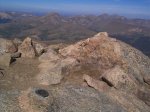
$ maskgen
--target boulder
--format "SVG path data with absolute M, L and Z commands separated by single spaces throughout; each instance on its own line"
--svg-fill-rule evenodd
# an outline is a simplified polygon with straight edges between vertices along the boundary
M 7 53 L 0 55 L 0 65 L 3 66 L 9 67 L 12 61 L 11 55 Z
M 109 90 L 110 87 L 106 84 L 108 83 L 102 82 L 104 81 L 97 80 L 93 78 L 88 75 L 84 75 L 83 78 L 83 80 L 85 80 L 89 86 L 95 88 L 96 90 L 104 92 Z
M 13 42 L 17 47 L 22 44 L 22 41 L 20 39 L 16 38 L 15 39 L 14 37 Z
M 68 59 L 58 60 L 57 61 L 55 60 L 52 61 L 52 60 L 43 61 L 39 66 L 40 72 L 37 76 L 37 80 L 40 84 L 45 85 L 50 85 L 57 84 L 61 83 L 61 81 L 63 78 L 66 73 L 67 75 L 68 69 L 73 69 L 71 68 L 77 64 L 77 61 L 75 59 L 71 58 L 66 58 Z
M 17 53 L 12 53 L 11 56 L 13 58 L 20 58 L 21 57 L 21 53 L 19 52 L 15 52 Z
M 0 38 L 0 52 L 3 53 L 13 53 L 17 51 L 18 50 L 14 43 L 12 42 L 14 41 L 3 39 L 4 38 Z
M 57 52 L 52 49 L 49 49 L 39 57 L 39 61 L 41 62 L 50 61 L 56 61 L 60 59 Z
M 64 76 L 64 75 L 68 74 L 69 69 L 71 69 L 76 65 L 78 64 L 77 60 L 73 58 L 69 58 L 69 57 L 65 59 L 61 59 L 56 52 L 51 49 L 49 49 L 46 54 L 45 52 L 41 57 L 40 55 L 39 59 L 41 63 L 39 66 L 40 72 L 37 77 L 38 82 L 43 85 L 47 85 L 58 84 L 60 83 Z
M 18 48 L 17 47 L 13 42 L 14 41 L 8 40 L 6 44 L 6 52 L 9 53 L 13 53 L 17 52 Z
M 118 89 L 123 89 L 125 91 L 129 91 L 127 90 L 134 91 L 138 88 L 137 87 L 136 80 L 133 78 L 132 78 L 127 74 L 118 66 L 115 67 L 111 69 L 106 71 L 102 76 L 103 81 L 104 81 L 109 84 L 109 85 L 114 87 Z
M 23 43 L 19 46 L 18 51 L 19 52 L 21 53 L 21 57 L 32 58 L 34 58 L 36 56 L 35 51 L 33 46 L 32 39 L 28 37 L 22 42 Z
M 64 48 L 59 50 L 60 55 L 61 55 L 64 57 L 71 57 L 76 59 L 80 61 L 81 66 L 85 66 L 87 65 L 92 67 L 100 71 L 104 71 L 103 72 L 117 65 L 121 67 L 126 73 L 132 75 L 131 77 L 133 77 L 142 85 L 145 83 L 143 79 L 143 77 L 145 77 L 149 76 L 150 72 L 150 59 L 141 52 L 134 48 L 120 41 L 110 37 L 109 36 L 107 33 L 103 32 L 101 33 L 99 33 L 93 37 L 89 38 L 85 40 L 82 40 L 72 45 L 70 45 Z
M 33 41 L 33 45 L 35 49 L 36 56 L 38 56 L 43 55 L 41 54 L 45 52 L 45 46 L 44 48 L 45 45 L 39 42 Z
M 149 84 L 150 86 L 150 76 L 145 76 L 144 79 L 145 83 Z
M 50 68 L 42 68 L 40 72 L 37 77 L 37 82 L 38 80 L 39 84 L 46 85 L 50 85 L 59 84 L 63 78 L 62 72 L 63 68 L 58 64 L 51 63 L 51 66 L 49 63 L 48 67 Z

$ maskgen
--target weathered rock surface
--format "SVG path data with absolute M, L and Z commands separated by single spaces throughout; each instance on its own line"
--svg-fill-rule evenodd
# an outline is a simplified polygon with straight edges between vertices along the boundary
M 15 112 L 81 112 L 149 112 L 150 108 L 150 88 L 149 84 L 150 64 L 150 59 L 144 55 L 139 51 L 124 43 L 115 39 L 110 38 L 107 33 L 103 32 L 98 34 L 91 38 L 81 41 L 69 46 L 61 48 L 57 46 L 51 47 L 47 47 L 46 52 L 39 57 L 40 64 L 38 65 L 39 71 L 38 73 L 33 70 L 28 73 L 26 73 L 27 71 L 23 69 L 26 74 L 22 79 L 20 82 L 28 84 L 28 82 L 23 79 L 27 77 L 27 78 L 35 72 L 34 76 L 32 76 L 31 81 L 26 89 L 22 90 L 22 92 L 18 94 L 20 96 L 15 97 L 17 101 L 11 98 L 8 101 L 9 94 L 4 95 L 0 91 L 0 98 L 2 97 L 0 108 L 3 111 L 8 109 L 8 112 L 11 110 Z M 32 41 L 29 37 L 20 45 L 20 48 L 25 57 L 35 57 L 37 53 Z M 44 48 L 38 47 L 39 53 Z M 29 70 L 34 64 L 30 63 Z M 18 77 L 12 76 L 13 79 L 18 79 Z M 12 99 L 16 102 L 11 105 Z M 14 98 L 12 91 L 9 91 Z M 14 83 L 6 81 L 12 85 Z M 86 84 L 83 88 L 83 83 Z M 76 83 L 71 83 L 70 81 L 74 82 Z M 17 89 L 17 86 L 13 87 Z M 18 108 L 10 107 L 14 106 Z M 6 103 L 3 102 L 6 100 Z M 8 105 L 9 109 L 6 106 Z M 19 109 L 21 110 L 14 110 Z
M 134 77 L 138 83 L 142 84 L 146 83 L 143 81 L 143 77 L 149 76 L 150 72 L 150 59 L 139 51 L 130 46 L 115 39 L 108 37 L 108 34 L 106 33 L 99 33 L 93 37 L 83 41 L 81 41 L 73 45 L 71 45 L 63 49 L 60 49 L 59 52 L 62 56 L 67 57 L 71 57 L 77 59 L 80 63 L 82 65 L 87 65 L 87 64 L 91 67 L 96 68 L 100 71 L 104 71 L 104 72 L 108 69 L 110 69 L 115 66 L 117 65 L 121 67 L 125 72 L 126 73 L 130 75 L 130 77 Z
M 149 109 L 148 105 L 150 104 L 149 91 L 150 90 L 146 91 L 141 91 L 143 90 L 138 91 L 136 97 L 135 95 L 128 92 L 127 90 L 125 91 L 116 90 L 116 89 L 112 87 L 107 87 L 109 86 L 105 83 L 101 81 L 97 80 L 94 79 L 87 75 L 85 75 L 84 74 L 83 79 L 86 80 L 87 84 L 91 87 L 99 91 L 104 93 L 109 96 L 109 98 L 113 100 L 113 101 L 117 101 L 126 111 L 131 112 L 144 112 L 142 111 L 146 112 L 150 110 Z M 136 90 L 131 90 L 134 91 Z
M 97 90 L 104 92 L 110 89 L 111 88 L 107 85 L 108 84 L 104 82 L 99 80 L 94 79 L 91 77 L 87 75 L 84 75 L 83 78 L 87 83 L 89 86 L 95 88 Z
M 48 50 L 48 51 L 39 57 L 39 61 L 42 63 L 39 65 L 40 72 L 37 76 L 37 79 L 40 84 L 47 85 L 56 84 L 60 83 L 61 79 L 63 78 L 62 73 L 62 68 L 59 62 L 59 65 L 57 62 L 59 59 L 59 57 L 55 51 L 51 49 Z
M 148 103 L 148 101 L 143 100 L 146 98 L 140 99 L 136 97 L 138 97 L 137 93 L 140 88 L 147 88 L 143 94 L 145 95 L 149 90 L 149 88 L 145 85 L 149 82 L 148 79 L 150 72 L 150 59 L 139 51 L 124 43 L 115 39 L 110 38 L 107 33 L 99 33 L 93 37 L 86 40 L 81 41 L 67 47 L 59 50 L 60 55 L 61 55 L 66 58 L 70 57 L 75 59 L 78 60 L 80 66 L 84 66 L 88 65 L 89 69 L 94 68 L 98 70 L 100 74 L 98 78 L 102 78 L 101 82 L 99 79 L 94 79 L 88 76 L 83 76 L 84 79 L 90 87 L 92 87 L 101 92 L 102 92 L 104 88 L 102 87 L 105 87 L 102 82 L 103 81 L 109 85 L 111 89 L 106 93 L 111 98 L 119 103 L 129 112 L 138 112 L 149 111 Z M 130 100 L 133 99 L 135 100 Z
M 5 53 L 5 54 L 0 55 L 0 65 L 3 66 L 9 67 L 12 61 L 11 55 L 9 53 Z
M 18 50 L 14 43 L 12 42 L 14 41 L 3 39 L 4 38 L 0 38 L 0 53 L 13 53 L 17 51 Z
M 39 61 L 42 62 L 52 61 L 56 61 L 60 59 L 57 52 L 52 49 L 48 49 L 47 52 L 43 53 L 39 58 Z
M 23 112 L 47 112 L 47 110 L 48 106 L 52 104 L 53 102 L 53 98 L 52 94 L 48 93 L 47 96 L 43 96 L 45 95 L 44 92 L 48 92 L 42 89 L 36 88 L 31 89 L 33 88 L 30 88 L 26 90 L 21 92 L 20 96 L 18 98 L 19 103 L 19 107 L 21 108 Z M 43 91 L 41 93 L 37 93 L 37 91 L 41 91 L 39 90 Z
M 20 52 L 22 57 L 33 58 L 36 56 L 35 51 L 33 46 L 32 39 L 28 37 L 22 42 L 23 43 L 19 46 L 18 51 L 19 52 Z
M 43 52 L 44 54 L 45 48 L 44 44 L 43 44 L 39 42 L 33 41 L 33 45 L 35 49 L 36 56 L 38 56 L 42 55 Z
M 41 84 L 46 85 L 59 84 L 63 78 L 63 74 L 66 74 L 64 73 L 68 71 L 66 70 L 64 70 L 70 67 L 71 69 L 71 67 L 76 65 L 77 63 L 77 61 L 73 58 L 68 58 L 64 59 L 54 50 L 56 49 L 49 48 L 46 53 L 45 53 L 39 57 L 39 61 L 42 63 L 39 65 L 40 72 L 37 77 L 38 82 Z
M 137 86 L 136 81 L 133 76 L 132 78 L 127 74 L 118 66 L 117 66 L 113 68 L 109 70 L 108 70 L 103 74 L 102 79 L 106 82 L 111 86 L 116 87 L 114 88 L 120 89 L 126 91 L 132 92 L 137 90 Z
M 13 42 L 17 47 L 22 44 L 22 41 L 20 39 L 16 38 L 15 39 L 14 37 Z
M 46 45 L 42 43 L 37 41 L 33 41 L 30 37 L 27 37 L 21 44 L 20 46 L 20 41 L 18 40 L 14 40 L 16 44 L 17 44 L 19 49 L 18 52 L 19 52 L 23 55 L 21 55 L 22 57 L 33 58 L 37 56 L 38 56 L 42 55 L 45 51 L 45 47 Z
M 58 88 L 56 91 L 55 89 L 51 90 L 53 97 L 54 95 L 54 100 L 53 105 L 49 106 L 48 111 L 49 112 L 61 112 L 59 111 L 66 112 L 101 112 L 126 112 L 121 105 L 117 104 L 116 102 L 111 100 L 108 96 L 101 92 L 98 92 L 94 90 L 87 87 L 87 88 L 80 87 L 68 86 L 69 87 Z
M 100 33 L 95 36 L 84 41 L 81 41 L 73 45 L 63 48 L 56 52 L 56 50 L 52 49 L 48 49 L 47 53 L 44 53 L 39 59 L 41 63 L 39 67 L 41 72 L 38 76 L 38 80 L 40 84 L 44 85 L 48 85 L 61 83 L 61 79 L 64 77 L 67 77 L 68 72 L 73 73 L 69 71 L 71 71 L 83 69 L 84 67 L 88 65 L 89 69 L 93 68 L 99 71 L 99 79 L 96 79 L 97 77 L 91 75 L 82 75 L 85 82 L 86 80 L 87 85 L 97 90 L 102 94 L 104 94 L 113 101 L 118 103 L 122 107 L 123 107 L 120 111 L 134 112 L 138 112 L 149 111 L 149 101 L 143 96 L 147 96 L 149 90 L 145 84 L 145 83 L 149 82 L 144 79 L 150 72 L 150 62 L 149 58 L 145 56 L 140 52 L 130 46 L 119 41 L 114 39 L 110 38 L 107 33 Z M 82 100 L 75 100 L 74 98 L 73 101 L 80 105 L 78 106 L 74 106 L 78 108 L 75 108 L 70 105 L 77 105 L 71 102 L 69 97 L 73 97 L 73 94 L 65 93 L 67 99 L 66 101 L 65 97 L 60 94 L 63 93 L 59 87 L 57 95 L 61 97 L 55 99 L 53 105 L 49 109 L 50 112 L 65 111 L 71 111 L 80 112 L 84 111 L 88 112 L 93 111 L 98 112 L 96 111 L 102 110 L 97 108 L 99 103 L 93 103 L 93 97 L 90 101 L 86 100 L 86 108 L 84 108 L 84 104 Z M 141 88 L 147 88 L 144 92 L 138 92 Z M 106 109 L 101 112 L 111 111 Z M 78 96 L 82 99 L 84 96 L 76 95 Z M 88 103 L 91 106 L 87 106 Z M 111 110 L 113 111 L 117 111 L 119 110 Z M 54 96 L 57 94 L 55 92 Z M 65 103 L 67 105 L 64 105 L 64 101 Z M 61 99 L 63 96 L 63 100 Z M 104 102 L 102 105 L 104 106 Z
M 0 112 L 22 112 L 17 102 L 18 102 L 17 99 L 19 95 L 19 92 L 16 90 L 6 91 L 4 90 L 0 90 Z
M 62 69 L 61 65 L 53 63 L 49 64 L 48 67 L 44 68 L 42 68 L 42 69 L 38 75 L 37 79 L 40 84 L 45 85 L 59 84 L 63 78 L 62 73 L 62 71 L 63 67 Z
M 21 53 L 19 52 L 14 52 L 16 53 L 12 53 L 11 56 L 13 58 L 20 58 L 21 57 Z
M 141 88 L 143 89 L 138 90 L 137 95 L 137 97 L 143 101 L 149 106 L 150 106 L 150 89 L 145 89 Z
M 145 76 L 144 79 L 145 82 L 150 85 L 150 76 Z
M 135 95 L 128 93 L 116 90 L 117 89 L 112 89 L 108 94 L 111 99 L 116 101 L 120 104 L 129 112 L 149 112 L 150 108 L 150 107 L 141 100 L 136 97 Z
M 42 97 L 35 93 L 36 88 L 32 89 L 29 89 L 25 91 L 23 91 L 19 98 L 19 103 L 21 107 L 22 110 L 25 110 L 25 112 L 67 112 L 126 112 L 122 106 L 118 104 L 114 101 L 109 98 L 108 96 L 101 92 L 99 92 L 95 90 L 88 87 L 69 86 L 64 86 L 66 87 L 52 87 L 48 89 L 47 90 L 49 94 L 50 95 L 46 97 Z

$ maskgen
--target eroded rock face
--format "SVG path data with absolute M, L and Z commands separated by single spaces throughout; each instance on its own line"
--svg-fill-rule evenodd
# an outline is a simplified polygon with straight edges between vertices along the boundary
M 52 49 L 48 49 L 47 52 L 42 55 L 39 59 L 41 63 L 39 66 L 40 72 L 37 77 L 39 84 L 46 85 L 60 84 L 62 79 L 68 76 L 68 74 L 72 75 L 73 73 L 77 71 L 76 75 L 79 75 L 78 79 L 81 78 L 83 82 L 85 81 L 89 87 L 86 88 L 92 87 L 98 91 L 100 95 L 104 94 L 114 102 L 117 102 L 121 108 L 119 112 L 123 111 L 132 112 L 146 112 L 150 109 L 148 105 L 149 105 L 149 100 L 145 99 L 144 95 L 148 95 L 149 88 L 148 83 L 148 77 L 150 73 L 150 59 L 144 55 L 139 51 L 124 43 L 115 39 L 110 38 L 107 33 L 103 32 L 98 34 L 91 38 L 75 43 L 74 45 L 70 45 L 64 48 L 56 50 Z M 116 112 L 119 110 L 113 110 L 111 107 L 105 110 L 99 108 L 99 104 L 104 107 L 105 103 L 101 104 L 98 99 L 91 98 L 90 102 L 85 96 L 84 91 L 81 98 L 80 95 L 75 93 L 82 93 L 83 89 L 79 91 L 75 89 L 66 89 L 58 88 L 56 93 L 54 95 L 55 99 L 53 105 L 49 109 L 50 112 L 64 111 L 67 112 L 71 111 L 84 112 L 92 111 L 99 112 L 100 109 L 103 112 L 111 110 Z M 85 67 L 90 70 L 88 71 L 88 75 L 83 75 Z M 92 69 L 100 74 L 93 75 L 95 71 L 92 71 Z M 146 91 L 140 91 L 142 87 Z M 75 104 L 71 101 L 78 102 Z M 87 95 L 89 91 L 86 91 L 86 95 Z M 77 96 L 78 101 L 74 95 Z M 139 91 L 142 93 L 138 94 L 138 92 Z M 70 84 L 69 82 L 64 84 Z M 78 100 L 83 99 L 84 96 L 84 100 Z M 73 107 L 72 105 L 77 105 Z M 86 102 L 86 105 L 83 104 Z M 93 102 L 96 101 L 97 103 Z M 66 85 L 63 86 L 66 87 Z
M 43 85 L 50 85 L 57 84 L 61 83 L 61 79 L 62 80 L 64 76 L 62 75 L 66 74 L 67 70 L 65 69 L 71 68 L 77 64 L 77 60 L 73 58 L 62 58 L 55 49 L 50 48 L 46 50 L 48 51 L 44 53 L 39 57 L 39 61 L 42 63 L 39 65 L 40 72 L 37 77 L 38 82 Z
M 14 41 L 3 39 L 4 38 L 0 38 L 0 53 L 13 53 L 17 51 L 18 50 L 14 43 L 12 42 Z
M 71 57 L 76 59 L 79 60 L 82 65 L 87 65 L 87 64 L 92 67 L 94 67 L 101 71 L 105 71 L 104 72 L 108 69 L 110 69 L 117 65 L 121 67 L 126 73 L 131 75 L 131 77 L 134 77 L 138 83 L 143 84 L 144 84 L 143 77 L 148 76 L 149 76 L 150 72 L 150 59 L 139 51 L 124 43 L 115 39 L 108 37 L 108 34 L 104 32 L 105 33 L 100 33 L 91 38 L 79 42 L 73 45 L 71 45 L 63 49 L 60 49 L 59 52 L 62 56 L 67 57 Z
M 22 41 L 20 39 L 16 38 L 15 39 L 14 37 L 13 42 L 17 47 L 22 44 Z
M 13 59 L 18 58 L 22 57 L 21 56 L 21 53 L 19 52 L 14 52 L 16 53 L 12 53 L 11 56 Z
M 148 100 L 144 101 L 144 97 L 143 96 L 141 96 L 146 94 L 149 89 L 146 87 L 146 82 L 148 85 L 149 81 L 148 79 L 150 72 L 150 59 L 139 51 L 124 43 L 115 39 L 110 38 L 107 33 L 99 33 L 93 37 L 76 43 L 76 44 L 68 46 L 68 47 L 59 50 L 60 55 L 61 55 L 66 58 L 70 57 L 75 59 L 78 60 L 80 66 L 84 66 L 87 65 L 100 71 L 101 74 L 100 74 L 99 78 L 102 78 L 101 81 L 98 79 L 93 79 L 93 78 L 86 75 L 83 76 L 83 78 L 87 83 L 90 87 L 92 87 L 101 92 L 106 92 L 110 98 L 117 101 L 118 102 L 129 112 L 134 111 L 132 112 L 137 112 L 148 111 L 149 107 L 148 106 Z M 143 98 L 140 99 L 136 97 L 138 97 L 137 93 L 140 88 L 146 88 L 148 89 L 148 90 L 145 89 L 146 93 L 142 93 L 139 95 Z M 108 84 L 109 88 L 107 92 L 105 91 L 104 90 L 104 82 Z M 147 103 L 147 104 L 143 103 L 143 101 Z M 130 99 L 135 99 L 133 100 Z
M 145 82 L 150 85 L 150 76 L 145 76 L 144 79 Z
M 63 69 L 61 65 L 53 63 L 49 63 L 48 66 L 49 67 L 43 67 L 38 75 L 37 79 L 40 84 L 45 85 L 59 84 L 63 78 L 62 72 L 62 68 Z
M 9 67 L 12 61 L 12 58 L 10 54 L 6 53 L 1 55 L 0 56 L 0 65 L 3 66 Z
M 39 56 L 43 54 L 45 50 L 45 48 L 43 44 L 39 42 L 33 41 L 33 45 L 35 49 L 36 56 Z
M 83 77 L 83 80 L 85 80 L 89 86 L 95 88 L 97 90 L 104 92 L 109 90 L 110 88 L 110 86 L 106 83 L 102 81 L 94 79 L 91 77 L 85 74 Z
M 108 70 L 103 74 L 102 79 L 109 84 L 109 85 L 114 87 L 118 89 L 122 89 L 122 90 L 131 92 L 132 91 L 136 91 L 137 89 L 137 84 L 135 79 L 127 74 L 118 66 L 117 66 L 113 68 L 109 70 Z
M 66 57 L 73 57 L 77 59 L 86 64 L 89 64 L 94 65 L 94 64 L 98 67 L 108 68 L 114 66 L 114 64 L 121 64 L 123 63 L 122 60 L 119 60 L 120 54 L 121 56 L 121 51 L 119 43 L 114 39 L 112 39 L 106 36 L 106 33 L 101 33 L 99 34 L 98 34 L 93 37 L 83 41 L 81 41 L 73 45 L 71 45 L 65 48 L 60 50 L 60 54 Z
M 47 52 L 43 53 L 39 58 L 40 63 L 41 62 L 52 61 L 56 61 L 60 59 L 57 52 L 52 49 L 48 49 Z
M 28 37 L 22 42 L 23 43 L 19 46 L 19 50 L 18 50 L 21 54 L 22 57 L 33 58 L 36 56 L 35 51 L 33 46 L 32 39 Z
M 143 78 L 149 74 L 150 74 L 150 62 L 149 58 L 145 56 L 139 51 L 124 43 L 112 38 L 110 38 L 106 32 L 103 32 L 98 34 L 93 37 L 69 46 L 61 49 L 57 52 L 52 49 L 48 49 L 47 52 L 42 55 L 39 59 L 43 64 L 40 65 L 43 65 L 50 66 L 49 69 L 50 71 L 51 66 L 60 65 L 61 65 L 65 62 L 63 62 L 64 59 L 70 62 L 70 59 L 75 60 L 70 64 L 66 64 L 66 66 L 71 65 L 73 71 L 76 65 L 82 66 L 86 66 L 87 65 L 91 68 L 97 69 L 99 71 L 103 72 L 103 74 L 108 70 L 109 70 L 116 66 L 120 67 L 121 69 L 114 70 L 110 71 L 111 73 L 109 74 L 116 74 L 113 76 L 118 77 L 114 80 L 118 80 L 119 77 L 119 81 L 114 81 L 113 86 L 119 89 L 119 85 L 122 86 L 120 82 L 122 80 L 122 84 L 130 86 L 134 87 L 136 84 L 141 85 L 145 84 Z M 129 83 L 130 84 L 125 84 L 125 83 Z M 111 82 L 112 84 L 112 81 L 108 81 Z M 104 76 L 107 77 L 107 76 L 108 75 Z
M 18 46 L 19 50 L 19 51 L 22 55 L 21 54 L 22 57 L 33 58 L 37 56 L 37 57 L 43 54 L 45 50 L 45 44 L 43 44 L 37 41 L 33 41 L 30 37 L 27 37 L 21 44 L 20 46 L 20 41 L 18 40 L 14 40 L 17 46 L 18 44 L 19 48 Z
M 54 50 L 50 49 L 48 50 L 47 51 L 47 52 L 40 56 L 39 59 L 39 61 L 42 63 L 39 65 L 40 73 L 36 76 L 38 77 L 36 77 L 39 83 L 43 85 L 48 85 L 61 83 L 60 82 L 63 77 L 62 74 L 62 68 L 60 62 L 58 60 L 60 59 L 58 55 Z

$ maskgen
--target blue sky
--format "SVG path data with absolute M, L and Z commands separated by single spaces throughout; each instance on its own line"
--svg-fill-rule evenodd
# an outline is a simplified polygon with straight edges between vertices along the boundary
M 123 15 L 131 17 L 150 18 L 150 0 L 0 0 L 0 9 L 5 10 L 15 10 L 19 11 L 38 12 L 46 12 L 51 11 L 68 13 L 79 14 L 99 14 L 103 13 L 116 14 Z

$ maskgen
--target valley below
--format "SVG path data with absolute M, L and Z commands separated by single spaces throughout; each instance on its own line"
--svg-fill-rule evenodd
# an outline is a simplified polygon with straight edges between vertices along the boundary
M 40 15 L 32 13 L 20 12 L 0 12 L 0 38 L 6 38 L 10 39 L 17 38 L 23 39 L 28 36 L 32 38 L 44 41 L 48 41 L 52 43 L 73 43 L 83 39 L 85 39 L 94 35 L 100 32 L 107 32 L 112 36 L 110 37 L 116 38 L 127 43 L 136 48 L 142 51 L 145 55 L 150 56 L 150 20 L 142 19 L 129 19 L 125 17 L 117 15 L 111 15 L 105 14 L 97 15 L 86 15 L 66 16 L 53 12 L 46 14 Z

